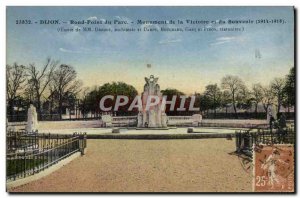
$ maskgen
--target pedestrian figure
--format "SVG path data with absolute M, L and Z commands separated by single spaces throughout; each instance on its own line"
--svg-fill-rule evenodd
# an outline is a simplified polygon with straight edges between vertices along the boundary
M 279 116 L 278 123 L 278 130 L 279 142 L 282 142 L 280 143 L 284 142 L 286 134 L 286 118 L 284 114 L 280 114 Z

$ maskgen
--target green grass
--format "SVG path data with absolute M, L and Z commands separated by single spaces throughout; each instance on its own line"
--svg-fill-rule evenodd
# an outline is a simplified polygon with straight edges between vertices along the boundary
M 25 170 L 29 170 L 35 168 L 33 167 L 37 167 L 47 160 L 39 159 L 34 159 L 36 160 L 30 159 L 26 159 L 26 163 L 24 163 L 24 160 L 18 159 L 14 160 L 7 160 L 6 163 L 6 171 L 7 169 L 6 175 L 8 176 L 12 176 L 19 173 L 23 172 Z

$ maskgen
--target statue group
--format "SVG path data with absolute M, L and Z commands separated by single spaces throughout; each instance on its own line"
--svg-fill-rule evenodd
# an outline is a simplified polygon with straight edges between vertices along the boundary
M 160 87 L 158 83 L 156 82 L 159 80 L 152 75 L 151 74 L 150 78 L 145 77 L 146 82 L 144 86 L 144 90 L 142 94 L 142 111 L 139 112 L 138 117 L 138 126 L 136 127 L 143 128 L 166 128 L 167 126 L 167 116 L 164 109 L 161 108 L 162 94 L 160 91 Z M 160 103 L 151 107 L 147 109 L 146 107 L 147 101 L 149 96 L 158 96 L 160 99 Z

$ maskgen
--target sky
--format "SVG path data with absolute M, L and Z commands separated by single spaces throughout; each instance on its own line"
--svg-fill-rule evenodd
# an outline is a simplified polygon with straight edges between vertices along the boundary
M 26 65 L 34 63 L 38 66 L 42 66 L 48 56 L 62 63 L 72 65 L 76 70 L 85 87 L 99 86 L 107 82 L 122 81 L 135 86 L 140 94 L 145 83 L 144 78 L 153 75 L 159 77 L 160 89 L 175 88 L 187 94 L 204 91 L 206 85 L 213 83 L 220 83 L 222 78 L 226 75 L 238 75 L 250 88 L 253 83 L 269 84 L 274 77 L 284 77 L 294 64 L 294 11 L 292 7 L 7 7 L 7 64 L 16 63 Z M 28 19 L 34 21 L 46 19 L 58 19 L 62 21 L 79 20 L 125 20 L 133 23 L 126 25 L 101 25 L 96 27 L 152 28 L 169 27 L 173 28 L 192 26 L 176 24 L 158 25 L 137 25 L 136 20 L 210 20 L 231 20 L 284 19 L 285 23 L 251 24 L 235 25 L 223 24 L 195 25 L 191 27 L 243 27 L 245 31 L 211 32 L 115 32 L 110 33 L 96 32 L 58 32 L 57 28 L 62 26 L 66 28 L 87 27 L 89 25 L 73 25 L 69 24 L 49 25 L 34 24 L 30 25 L 15 24 L 18 19 Z M 260 59 L 255 56 L 256 50 L 260 52 Z M 146 66 L 151 63 L 151 67 Z

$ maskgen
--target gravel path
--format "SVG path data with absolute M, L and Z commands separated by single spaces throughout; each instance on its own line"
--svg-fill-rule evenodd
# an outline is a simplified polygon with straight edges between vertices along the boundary
M 88 140 L 88 149 L 86 155 L 78 158 L 55 172 L 41 179 L 19 187 L 9 190 L 15 192 L 119 192 L 170 192 L 175 191 L 186 192 L 205 191 L 203 192 L 251 191 L 252 187 L 251 175 L 245 172 L 236 156 L 227 154 L 235 150 L 234 141 L 222 139 L 202 139 L 200 140 Z

